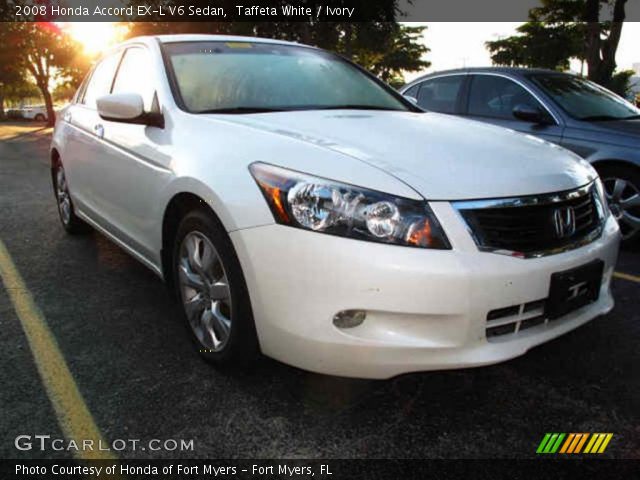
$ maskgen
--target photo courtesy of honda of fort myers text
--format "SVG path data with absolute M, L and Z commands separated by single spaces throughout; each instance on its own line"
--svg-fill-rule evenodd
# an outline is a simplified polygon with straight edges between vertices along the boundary
M 296 1 L 14 0 L 0 4 L 0 367 L 3 373 L 0 391 L 0 478 L 5 479 L 416 478 L 518 478 L 522 477 L 633 478 L 638 466 L 640 280 L 640 0 Z

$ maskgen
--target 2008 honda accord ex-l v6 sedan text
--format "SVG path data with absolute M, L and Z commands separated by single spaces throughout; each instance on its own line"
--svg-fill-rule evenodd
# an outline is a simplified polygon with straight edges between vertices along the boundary
M 333 54 L 310 47 L 285 42 L 238 37 L 188 35 L 137 38 L 115 48 L 96 65 L 56 124 L 51 151 L 52 177 L 62 225 L 70 234 L 96 228 L 165 280 L 180 303 L 197 352 L 218 366 L 245 366 L 262 353 L 287 363 L 317 372 L 356 377 L 385 378 L 411 371 L 479 366 L 510 359 L 608 312 L 613 306 L 610 285 L 620 237 L 618 225 L 610 214 L 598 175 L 589 164 L 561 147 L 503 128 L 421 110 L 359 67 Z

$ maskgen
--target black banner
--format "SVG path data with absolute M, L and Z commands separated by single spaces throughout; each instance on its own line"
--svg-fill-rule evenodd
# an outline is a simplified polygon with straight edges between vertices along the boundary
M 414 22 L 471 21 L 476 22 L 497 21 L 525 21 L 529 19 L 531 10 L 543 6 L 543 0 L 442 0 L 202 0 L 196 1 L 172 0 L 9 0 L 0 9 L 0 18 L 5 21 L 83 21 L 87 22 L 118 21 L 154 22 L 158 21 L 177 22 L 339 22 L 401 21 Z M 585 0 L 567 0 L 574 1 L 585 10 L 584 21 L 611 21 L 614 17 L 614 2 L 601 3 L 597 19 L 589 19 Z M 624 7 L 626 21 L 640 21 L 640 0 L 627 0 Z
M 0 460 L 0 476 L 1 480 L 16 479 L 30 480 L 41 479 L 127 479 L 164 480 L 247 479 L 260 480 L 283 479 L 369 479 L 448 479 L 461 478 L 477 480 L 507 478 L 511 479 L 530 478 L 569 479 L 606 478 L 627 479 L 635 478 L 640 468 L 640 462 L 636 460 L 554 460 L 541 457 L 527 460 L 291 460 L 98 460 L 82 461 L 60 460 Z

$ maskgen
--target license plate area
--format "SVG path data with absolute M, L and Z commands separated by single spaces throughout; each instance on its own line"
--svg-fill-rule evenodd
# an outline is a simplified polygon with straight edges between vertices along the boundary
M 604 267 L 604 262 L 601 260 L 596 260 L 585 265 L 561 272 L 552 273 L 548 298 L 545 307 L 545 316 L 551 320 L 556 319 L 584 306 L 597 301 L 600 291 Z

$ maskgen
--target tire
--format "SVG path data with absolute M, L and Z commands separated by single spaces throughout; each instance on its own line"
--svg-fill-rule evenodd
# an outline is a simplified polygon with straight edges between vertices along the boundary
M 254 363 L 259 353 L 259 346 L 248 292 L 240 264 L 230 239 L 219 220 L 210 212 L 203 210 L 193 210 L 181 220 L 176 233 L 172 258 L 174 287 L 177 299 L 180 303 L 183 319 L 197 352 L 207 361 L 217 366 L 237 370 L 245 370 Z
M 46 120 L 45 116 L 42 114 L 36 114 L 34 118 L 35 121 L 42 122 Z
M 54 192 L 58 209 L 59 217 L 63 227 L 67 233 L 74 235 L 79 234 L 85 234 L 91 231 L 90 226 L 83 221 L 76 215 L 72 200 L 70 195 L 65 173 L 62 163 L 58 160 L 52 168 L 52 176 Z
M 637 244 L 640 239 L 640 171 L 633 167 L 628 167 L 617 165 L 605 165 L 597 169 L 603 183 L 609 206 L 620 227 L 624 245 Z

